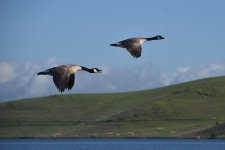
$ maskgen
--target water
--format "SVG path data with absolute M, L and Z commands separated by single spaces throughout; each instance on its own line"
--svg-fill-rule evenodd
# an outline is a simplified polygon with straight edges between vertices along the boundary
M 205 140 L 183 139 L 16 139 L 10 140 L 6 139 L 4 140 L 0 140 L 0 150 L 225 150 L 225 140 Z

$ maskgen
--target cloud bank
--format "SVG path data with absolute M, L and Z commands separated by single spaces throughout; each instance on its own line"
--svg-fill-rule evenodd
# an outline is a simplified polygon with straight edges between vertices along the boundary
M 206 65 L 197 67 L 185 66 L 180 66 L 175 69 L 172 73 L 161 70 L 157 70 L 154 66 L 150 64 L 146 64 L 141 66 L 130 67 L 124 68 L 117 68 L 109 66 L 102 66 L 98 67 L 103 70 L 103 74 L 91 74 L 84 72 L 80 72 L 76 73 L 76 80 L 75 85 L 71 91 L 67 91 L 64 93 L 96 93 L 117 92 L 139 90 L 160 87 L 192 80 L 209 77 L 216 76 L 221 76 L 225 75 L 225 63 L 213 63 Z M 60 94 L 57 90 L 50 76 L 36 76 L 37 72 L 41 71 L 54 66 L 57 66 L 58 64 L 54 59 L 50 59 L 50 60 L 43 64 L 39 64 L 27 63 L 21 66 L 13 64 L 6 62 L 0 62 L 0 102 L 11 100 L 33 97 L 38 97 L 50 95 L 55 94 Z
M 0 84 L 2 84 L 10 81 L 13 80 L 15 72 L 13 65 L 8 63 L 3 62 L 1 63 L 0 64 Z

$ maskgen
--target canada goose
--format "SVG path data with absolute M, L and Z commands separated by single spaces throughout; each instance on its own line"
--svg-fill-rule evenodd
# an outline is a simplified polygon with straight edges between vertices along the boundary
M 142 47 L 140 46 L 145 42 L 155 40 L 160 40 L 165 38 L 160 35 L 158 35 L 153 37 L 147 38 L 131 38 L 121 41 L 118 42 L 114 44 L 110 44 L 110 46 L 120 47 L 122 48 L 126 48 L 128 51 L 133 57 L 137 58 L 141 56 Z
M 86 71 L 90 73 L 100 73 L 103 71 L 97 68 L 94 68 L 90 69 L 82 66 L 76 65 L 59 65 L 61 66 L 51 68 L 41 72 L 37 73 L 37 75 L 48 75 L 53 76 L 53 80 L 55 85 L 60 92 L 64 92 L 65 88 L 66 89 L 70 90 L 73 86 L 75 81 L 75 73 L 78 71 L 82 71 L 80 70 Z

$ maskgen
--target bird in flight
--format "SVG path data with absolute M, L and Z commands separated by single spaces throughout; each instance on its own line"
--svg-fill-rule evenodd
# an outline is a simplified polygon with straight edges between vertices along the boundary
M 118 42 L 113 44 L 110 44 L 110 46 L 120 47 L 122 48 L 126 48 L 131 55 L 136 58 L 140 57 L 141 55 L 142 49 L 141 45 L 146 42 L 148 41 L 157 40 L 166 39 L 160 35 L 158 35 L 153 37 L 147 38 L 131 38 L 121 41 Z
M 55 85 L 60 92 L 64 92 L 65 89 L 69 89 L 68 90 L 72 89 L 73 86 L 75 81 L 75 73 L 78 71 L 86 71 L 90 73 L 100 73 L 103 71 L 97 68 L 94 68 L 90 69 L 82 66 L 71 64 L 73 65 L 62 65 L 48 69 L 44 71 L 37 73 L 37 75 L 48 75 L 53 76 L 53 81 Z

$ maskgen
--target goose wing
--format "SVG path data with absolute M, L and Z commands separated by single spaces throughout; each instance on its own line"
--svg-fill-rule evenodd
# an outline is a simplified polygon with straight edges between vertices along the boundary
M 124 45 L 122 46 L 127 49 L 130 54 L 134 57 L 137 58 L 141 56 L 142 48 L 140 43 L 140 39 L 138 38 L 132 38 L 128 39 L 118 42 L 122 44 L 120 45 Z
M 54 75 L 53 78 L 54 83 L 57 88 L 60 92 L 64 92 L 64 91 L 68 86 L 69 81 L 69 77 L 65 74 L 61 75 L 63 74 L 56 74 L 58 75 Z
M 118 42 L 119 43 L 125 47 L 126 48 L 130 48 L 135 46 L 139 46 L 140 44 L 138 39 L 136 38 L 132 38 L 128 39 Z
M 60 92 L 63 92 L 67 87 L 69 90 L 69 87 L 73 88 L 70 86 L 74 84 L 73 82 L 72 84 L 72 79 L 69 79 L 72 77 L 70 77 L 71 75 L 68 70 L 65 66 L 59 66 L 61 67 L 56 67 L 51 69 L 51 72 L 53 76 L 53 81 L 55 85 Z M 73 81 L 74 83 L 74 80 Z
M 136 46 L 128 48 L 127 47 L 128 52 L 134 57 L 137 58 L 141 56 L 142 48 L 141 46 Z
M 72 89 L 73 86 L 75 81 L 75 74 L 71 74 L 69 78 L 68 90 Z

